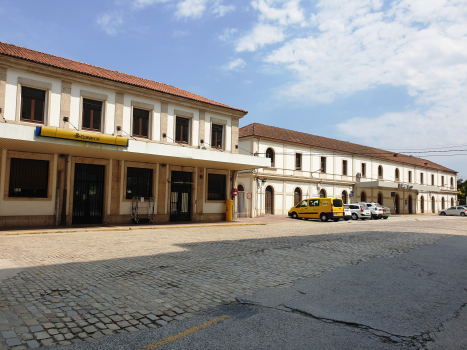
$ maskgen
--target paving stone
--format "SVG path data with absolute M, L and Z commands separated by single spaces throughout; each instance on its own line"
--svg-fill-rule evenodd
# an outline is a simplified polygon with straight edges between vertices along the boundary
M 149 314 L 145 316 L 147 317 L 147 318 L 152 321 L 155 321 L 159 319 L 160 318 L 152 314 Z
M 56 327 L 56 325 L 52 323 L 43 323 L 42 326 L 46 329 L 52 328 Z
M 96 332 L 92 334 L 92 338 L 96 339 L 100 338 L 104 336 L 104 334 L 99 331 L 97 332 Z
M 56 334 L 58 335 L 54 335 L 53 337 L 55 341 L 61 341 L 65 340 L 65 337 L 61 334 Z
M 96 327 L 92 326 L 88 326 L 83 329 L 86 333 L 93 333 L 97 331 Z
M 68 340 L 73 338 L 75 336 L 71 333 L 65 333 L 64 335 L 65 339 L 69 339 Z
M 50 335 L 55 335 L 59 334 L 59 331 L 58 330 L 54 328 L 55 329 L 49 329 L 48 332 Z
M 138 331 L 138 328 L 131 326 L 132 327 L 127 327 L 126 330 L 130 332 L 133 332 Z
M 42 326 L 38 325 L 36 326 L 32 326 L 30 327 L 30 331 L 34 333 L 39 332 L 44 330 L 44 328 Z
M 30 333 L 22 333 L 21 336 L 22 339 L 25 340 L 33 340 L 34 338 L 34 336 Z
M 45 340 L 41 340 L 42 347 L 43 346 L 50 346 L 54 344 L 54 341 L 51 339 L 43 339 Z
M 130 325 L 131 324 L 126 321 L 120 321 L 122 322 L 117 322 L 117 325 L 122 328 L 129 327 Z
M 35 333 L 34 335 L 37 340 L 40 340 L 50 338 L 50 335 L 46 332 L 37 332 L 39 333 Z
M 113 333 L 113 331 L 109 329 L 104 329 L 106 330 L 102 330 L 101 332 L 106 335 L 114 334 Z
M 2 337 L 5 339 L 16 338 L 16 336 L 17 336 L 15 331 L 5 331 L 1 333 Z
M 22 344 L 20 340 L 21 339 L 15 338 L 8 338 L 10 339 L 6 339 L 6 344 L 11 347 L 14 346 L 20 345 Z
M 99 322 L 100 323 L 96 323 L 95 326 L 99 329 L 105 329 L 107 328 L 104 324 Z
M 29 320 L 25 320 L 24 323 L 28 326 L 34 326 L 39 324 L 39 322 L 34 319 L 27 319 Z
M 159 325 L 163 326 L 168 324 L 169 323 L 163 320 L 158 320 L 155 322 Z
M 37 348 L 41 345 L 35 340 L 30 340 L 26 342 L 29 347 L 32 348 Z
M 118 330 L 121 328 L 118 325 L 114 324 L 106 324 L 106 327 L 111 330 Z

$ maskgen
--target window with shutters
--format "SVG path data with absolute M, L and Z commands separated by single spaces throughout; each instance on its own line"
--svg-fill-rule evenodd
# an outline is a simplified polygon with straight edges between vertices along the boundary
M 322 173 L 326 173 L 326 157 L 321 157 L 321 169 L 320 169 Z
M 48 190 L 49 161 L 16 158 L 12 158 L 10 165 L 9 192 L 9 197 L 47 198 Z
M 297 170 L 301 170 L 302 154 L 300 153 L 296 153 L 295 158 L 295 169 Z
M 224 129 L 223 125 L 213 124 L 212 123 L 211 140 L 211 147 L 219 149 L 223 149 L 223 129 Z
M 208 200 L 225 200 L 226 198 L 226 175 L 218 174 L 208 174 Z
M 90 130 L 95 131 L 101 131 L 102 113 L 102 108 L 103 102 L 84 98 L 83 101 L 82 129 Z
M 127 170 L 127 178 L 126 195 L 126 199 L 131 199 L 134 197 L 139 197 L 148 198 L 152 197 L 153 169 L 128 167 Z
M 46 91 L 22 86 L 21 89 L 21 120 L 24 121 L 38 123 L 44 123 L 45 103 Z
M 343 175 L 347 175 L 347 160 L 343 160 L 342 167 L 342 173 Z
M 188 118 L 178 117 L 177 115 L 176 120 L 176 136 L 175 141 L 179 143 L 183 143 L 188 144 L 189 142 L 189 133 L 190 121 Z
M 362 163 L 361 166 L 361 175 L 362 177 L 366 177 L 366 163 Z
M 133 108 L 133 127 L 132 132 L 133 136 L 145 138 L 149 138 L 149 130 L 150 112 L 147 110 L 145 110 L 137 108 Z

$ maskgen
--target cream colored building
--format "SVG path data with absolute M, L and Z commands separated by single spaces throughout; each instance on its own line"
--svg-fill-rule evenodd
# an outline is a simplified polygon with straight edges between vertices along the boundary
M 239 189 L 238 212 L 240 216 L 254 217 L 265 214 L 287 215 L 288 210 L 303 198 L 326 196 L 330 197 L 343 198 L 345 203 L 353 203 L 361 201 L 378 202 L 390 208 L 392 213 L 436 213 L 441 209 L 457 204 L 457 179 L 455 171 L 426 160 L 337 140 L 254 123 L 240 129 L 239 149 L 242 154 L 255 154 L 260 158 L 270 158 L 271 167 L 244 171 L 239 172 Z
M 148 217 L 152 208 L 155 222 L 186 220 L 224 220 L 226 210 L 225 200 L 229 198 L 239 170 L 268 167 L 269 160 L 238 153 L 239 120 L 248 112 L 225 105 L 171 86 L 0 42 L 0 227 L 63 224 L 114 224 L 129 223 L 137 201 L 140 218 Z

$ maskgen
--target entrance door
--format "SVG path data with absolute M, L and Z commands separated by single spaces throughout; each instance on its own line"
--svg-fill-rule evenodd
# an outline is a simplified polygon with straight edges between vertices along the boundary
M 395 199 L 394 206 L 395 212 L 396 214 L 400 214 L 399 203 L 400 205 L 400 199 L 398 194 L 396 194 Z
M 239 184 L 238 186 L 237 207 L 237 216 L 240 217 L 246 217 L 245 206 L 245 198 L 244 196 L 245 194 L 243 185 Z
M 273 214 L 273 198 L 274 194 L 273 190 L 271 186 L 267 186 L 267 187 L 265 191 L 265 213 L 268 214 Z
M 408 200 L 408 208 L 409 214 L 412 214 L 413 213 L 412 208 L 412 197 L 413 196 L 409 195 Z
M 420 205 L 421 213 L 424 213 L 424 198 L 425 197 L 421 196 L 420 201 Z
M 435 213 L 435 208 L 436 210 L 435 205 L 435 198 L 433 195 L 432 200 L 432 213 Z
M 190 172 L 172 171 L 171 180 L 170 210 L 170 221 L 191 221 L 191 200 L 192 178 L 192 173 Z
M 75 166 L 73 202 L 72 223 L 75 224 L 101 224 L 103 217 L 104 191 L 105 166 L 103 165 L 84 164 L 76 163 Z

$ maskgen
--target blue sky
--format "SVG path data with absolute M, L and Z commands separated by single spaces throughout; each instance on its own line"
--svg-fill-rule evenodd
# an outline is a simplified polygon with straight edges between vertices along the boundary
M 467 2 L 458 0 L 400 0 L 392 1 L 370 0 L 325 0 L 321 1 L 289 0 L 110 0 L 69 2 L 24 0 L 20 1 L 0 1 L 0 41 L 10 43 L 166 83 L 248 111 L 241 125 L 257 122 L 392 150 L 410 150 L 461 145 L 452 149 L 467 149 Z M 467 156 L 445 157 L 425 157 L 458 171 L 460 175 L 467 179 Z

